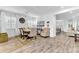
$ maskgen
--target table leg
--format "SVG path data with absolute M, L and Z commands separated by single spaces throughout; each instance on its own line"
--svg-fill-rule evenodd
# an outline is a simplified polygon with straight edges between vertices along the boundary
M 75 33 L 75 43 L 77 40 L 77 35 Z

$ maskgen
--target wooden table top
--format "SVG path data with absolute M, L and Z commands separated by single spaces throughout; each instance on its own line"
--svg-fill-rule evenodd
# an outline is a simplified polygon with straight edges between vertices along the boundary
M 32 30 L 28 29 L 24 29 L 23 31 L 24 31 L 28 32 Z

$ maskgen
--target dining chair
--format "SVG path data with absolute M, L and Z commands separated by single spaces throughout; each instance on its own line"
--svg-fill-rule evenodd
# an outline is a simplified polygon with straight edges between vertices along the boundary
M 24 39 L 26 37 L 27 37 L 28 34 L 24 32 L 23 31 L 24 28 L 19 28 L 20 33 L 20 37 Z
M 28 35 L 29 38 L 33 38 L 36 39 L 37 37 L 37 33 L 36 28 L 30 28 L 31 30 L 29 34 Z

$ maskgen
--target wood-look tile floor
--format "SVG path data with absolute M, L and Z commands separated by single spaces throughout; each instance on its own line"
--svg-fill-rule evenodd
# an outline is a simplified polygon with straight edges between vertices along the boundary
M 0 43 L 0 53 L 8 53 L 18 49 L 24 46 L 25 45 L 27 45 L 31 43 L 33 41 L 31 40 L 22 39 L 19 37 L 15 38 L 11 38 L 8 42 Z
M 68 36 L 64 34 L 60 34 L 60 35 L 55 36 L 57 37 L 51 38 L 45 38 L 37 36 L 37 37 L 36 41 L 35 39 L 30 40 L 29 38 L 28 40 L 24 39 L 24 40 L 19 37 L 12 39 L 7 42 L 3 43 L 0 43 L 0 52 L 4 52 L 7 53 L 5 52 L 14 53 L 72 53 L 79 52 L 79 42 L 76 42 L 75 44 L 74 38 L 70 37 L 68 37 Z
M 26 45 L 21 48 L 14 51 L 12 52 L 23 53 L 72 53 L 76 52 L 75 45 L 75 43 L 74 38 L 68 37 L 65 35 L 61 34 L 53 38 L 45 38 L 39 37 L 33 42 L 29 45 L 27 47 Z

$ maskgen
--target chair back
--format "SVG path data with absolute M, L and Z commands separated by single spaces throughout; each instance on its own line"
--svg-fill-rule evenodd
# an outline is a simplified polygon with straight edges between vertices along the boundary
M 23 28 L 19 28 L 20 34 L 23 35 Z

